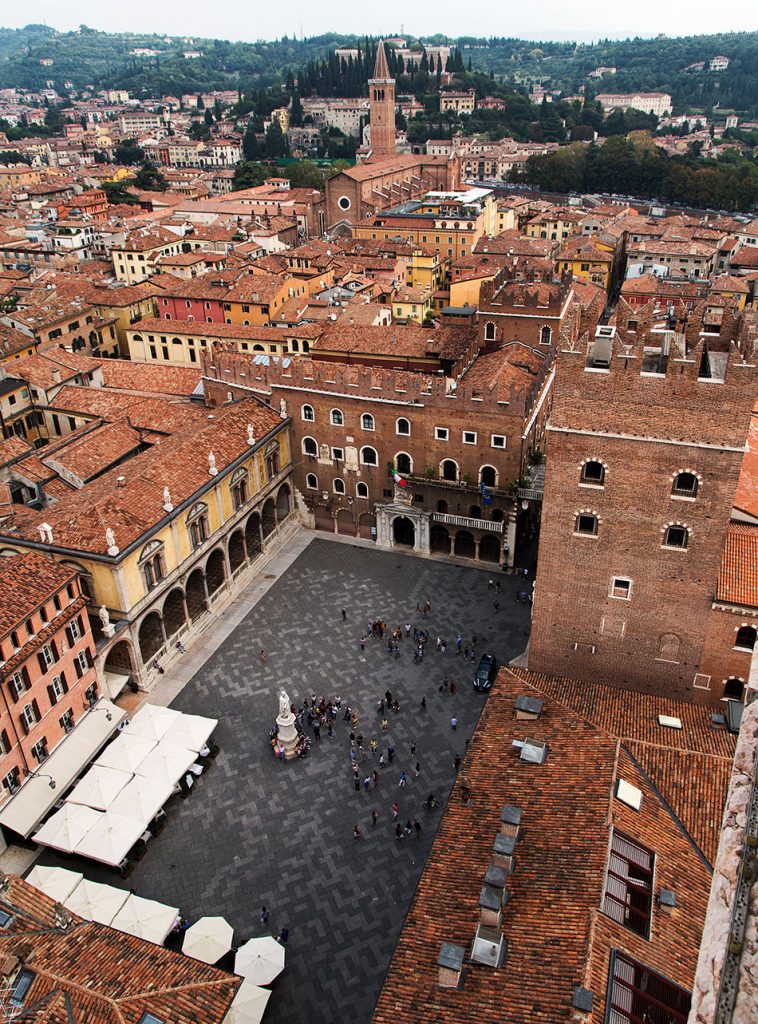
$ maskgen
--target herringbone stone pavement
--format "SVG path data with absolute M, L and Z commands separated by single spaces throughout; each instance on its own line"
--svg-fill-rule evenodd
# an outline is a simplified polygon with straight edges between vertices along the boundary
M 139 895 L 176 905 L 192 921 L 205 914 L 225 916 L 235 928 L 235 942 L 289 927 L 286 970 L 275 982 L 265 1020 L 270 1024 L 368 1023 L 454 778 L 454 756 L 464 754 L 486 697 L 472 690 L 475 662 L 455 656 L 455 635 L 479 637 L 478 652 L 493 650 L 501 663 L 521 652 L 527 643 L 529 609 L 515 600 L 518 580 L 493 571 L 502 588 L 499 596 L 488 589 L 488 575 L 480 570 L 316 539 L 215 653 L 173 703 L 178 710 L 217 717 L 220 755 L 186 801 L 171 800 L 166 827 L 126 882 L 95 863 L 44 852 L 42 862 L 75 865 L 89 878 L 133 888 Z M 349 755 L 349 728 L 339 717 L 333 740 L 324 732 L 306 759 L 280 764 L 271 754 L 267 738 L 278 709 L 277 692 L 283 686 L 297 706 L 309 695 L 339 696 L 357 710 L 367 752 L 360 775 L 371 774 L 377 762 L 368 750 L 371 737 L 396 749 L 394 762 L 383 770 L 377 788 L 355 793 Z M 430 629 L 428 653 L 419 666 L 412 663 L 412 642 L 403 639 L 400 658 L 389 656 L 385 643 L 370 639 L 363 654 L 358 646 L 369 618 L 381 617 L 390 628 L 410 622 Z M 395 840 L 390 809 L 398 801 L 400 822 L 416 818 L 422 823 L 422 836 Z M 389 731 L 382 735 L 375 704 L 388 687 L 399 699 L 400 713 L 388 715 Z M 438 692 L 444 674 L 458 680 L 456 695 Z M 435 811 L 425 810 L 422 802 L 433 791 L 441 802 Z M 429 598 L 433 609 L 425 621 L 415 608 Z M 449 640 L 445 656 L 434 650 L 437 634 Z M 271 912 L 268 927 L 259 922 L 263 903 Z M 357 822 L 364 838 L 354 842 L 351 829 Z M 400 770 L 408 772 L 407 787 L 398 787 Z M 381 814 L 375 829 L 370 822 L 373 807 Z M 261 647 L 270 655 L 265 666 L 259 660 Z M 454 733 L 449 722 L 454 714 L 460 723 Z M 416 759 L 421 765 L 420 777 L 413 776 Z

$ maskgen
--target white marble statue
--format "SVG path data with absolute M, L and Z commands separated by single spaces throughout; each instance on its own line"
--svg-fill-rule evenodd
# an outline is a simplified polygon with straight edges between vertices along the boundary
M 290 700 L 286 691 L 282 690 L 279 695 L 279 717 L 286 718 L 290 716 Z
M 254 434 L 254 428 L 252 424 L 248 422 L 247 427 L 247 441 L 248 445 L 253 446 L 256 442 Z
M 216 463 L 216 459 L 214 453 L 210 452 L 208 456 L 209 466 L 209 473 L 214 476 L 217 475 L 218 471 Z
M 103 629 L 110 625 L 110 619 L 109 614 L 105 606 L 103 604 L 99 610 L 99 616 Z
M 113 530 L 110 527 L 105 530 L 105 536 L 108 554 L 112 556 L 118 554 L 119 551 Z
M 163 491 L 163 506 L 166 511 L 173 511 L 173 504 L 172 502 L 169 488 L 166 486 Z

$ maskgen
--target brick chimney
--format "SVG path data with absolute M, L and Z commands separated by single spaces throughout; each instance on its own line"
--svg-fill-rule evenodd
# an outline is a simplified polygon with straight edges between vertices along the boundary
M 438 969 L 438 985 L 443 988 L 458 988 L 460 984 L 465 951 L 463 947 L 443 941 L 437 961 Z

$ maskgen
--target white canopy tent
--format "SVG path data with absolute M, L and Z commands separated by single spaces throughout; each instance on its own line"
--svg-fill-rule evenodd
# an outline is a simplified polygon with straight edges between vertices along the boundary
M 159 902 L 142 898 L 131 894 L 111 923 L 112 927 L 160 945 L 164 942 L 179 915 L 178 908 L 170 907 Z
M 173 785 L 164 777 L 150 777 L 135 775 L 131 780 L 117 795 L 110 806 L 109 810 L 116 814 L 136 819 L 147 825 L 167 802 L 173 791 Z
M 143 704 L 123 729 L 123 734 L 139 736 L 156 742 L 161 740 L 172 724 L 181 717 L 181 713 L 172 709 L 152 704 Z
M 89 769 L 67 797 L 66 802 L 85 805 L 103 811 L 108 808 L 116 796 L 132 778 L 132 773 L 98 765 Z
M 173 722 L 165 735 L 164 740 L 192 750 L 198 752 L 203 748 L 218 724 L 218 720 L 202 716 L 185 714 L 181 714 L 179 718 Z
M 55 866 L 35 865 L 24 880 L 57 902 L 64 903 L 81 882 L 84 877 L 81 873 Z
M 175 784 L 197 759 L 197 752 L 163 740 L 153 749 L 135 769 L 135 773 L 150 778 L 167 778 Z
M 67 909 L 85 919 L 97 922 L 108 926 L 129 897 L 129 891 L 83 879 L 64 902 Z
M 107 767 L 123 771 L 133 772 L 136 767 L 156 745 L 156 742 L 142 737 L 127 734 L 122 732 L 101 753 L 94 763 L 95 766 Z
M 49 818 L 41 828 L 34 834 L 34 841 L 38 844 L 56 849 L 66 853 L 72 853 L 78 844 L 101 817 L 101 812 L 84 805 L 64 803 L 63 807 Z
M 260 1024 L 266 1007 L 271 994 L 270 990 L 258 986 L 244 978 L 237 992 L 222 1024 Z
M 208 964 L 214 964 L 232 948 L 233 934 L 233 929 L 223 917 L 217 916 L 207 916 L 201 918 L 185 932 L 182 949 L 183 953 L 188 956 Z
M 27 839 L 58 800 L 62 791 L 66 790 L 88 764 L 126 716 L 126 712 L 102 697 L 92 709 L 88 710 L 77 723 L 74 728 L 53 750 L 39 772 L 32 773 L 18 791 L 9 799 L 0 812 L 0 824 Z M 51 779 L 55 785 L 50 787 Z
M 99 819 L 74 848 L 75 853 L 111 866 L 118 866 L 123 860 L 144 831 L 144 822 L 107 811 L 100 815 Z
M 257 985 L 265 985 L 274 980 L 284 968 L 285 960 L 285 948 L 271 936 L 265 936 L 251 939 L 239 948 L 235 957 L 235 972 Z

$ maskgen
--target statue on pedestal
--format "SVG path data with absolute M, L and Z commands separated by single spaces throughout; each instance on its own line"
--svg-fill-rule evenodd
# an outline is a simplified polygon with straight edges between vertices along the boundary
M 106 607 L 102 605 L 99 610 L 99 618 L 100 618 L 103 635 L 107 637 L 112 637 L 115 632 L 115 627 L 111 624 L 109 614 Z
M 285 690 L 282 690 L 279 695 L 279 716 L 283 718 L 289 717 L 290 713 L 290 700 Z

